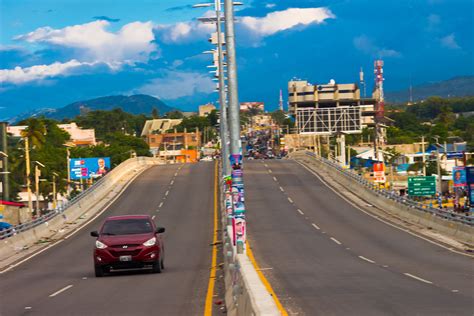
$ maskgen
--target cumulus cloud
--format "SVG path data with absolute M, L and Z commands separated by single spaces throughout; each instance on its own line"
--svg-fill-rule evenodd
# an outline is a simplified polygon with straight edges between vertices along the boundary
M 357 49 L 365 53 L 374 57 L 380 58 L 389 57 L 400 57 L 401 53 L 393 49 L 383 48 L 376 45 L 372 39 L 365 35 L 361 35 L 361 36 L 354 38 L 353 42 L 356 49 Z
M 116 33 L 106 30 L 110 23 L 104 20 L 99 20 L 94 22 L 78 25 L 70 26 L 60 29 L 54 29 L 50 27 L 43 27 L 27 34 L 16 36 L 16 40 L 32 43 L 40 43 L 68 48 L 76 50 L 78 54 L 77 58 L 87 62 L 102 62 L 114 67 L 123 63 L 128 64 L 132 64 L 139 61 L 144 61 L 148 60 L 151 54 L 159 48 L 154 42 L 153 25 L 151 22 L 134 22 L 125 25 Z
M 23 68 L 18 66 L 13 69 L 0 69 L 0 83 L 6 83 L 21 84 L 33 81 L 36 81 L 60 75 L 66 75 L 79 70 L 85 67 L 92 67 L 98 64 L 97 62 L 87 63 L 89 62 L 80 62 L 74 59 L 62 64 L 58 62 L 48 65 L 38 65 Z
M 441 45 L 444 47 L 451 49 L 461 49 L 461 48 L 457 42 L 455 37 L 454 33 L 452 33 L 440 39 Z
M 205 24 L 198 21 L 188 21 L 186 22 L 180 22 L 173 24 L 160 24 L 155 26 L 155 32 L 160 39 L 164 42 L 170 44 L 179 44 L 189 42 L 189 41 L 200 40 L 205 37 L 210 35 L 211 33 L 215 32 L 215 25 L 211 24 Z M 212 11 L 207 11 L 204 15 L 204 17 L 212 17 L 216 14 Z
M 289 8 L 288 10 L 272 12 L 262 18 L 252 17 L 243 17 L 241 20 L 242 25 L 256 34 L 262 36 L 267 36 L 272 35 L 278 32 L 290 29 L 300 25 L 305 26 L 312 24 L 320 24 L 328 19 L 335 18 L 335 15 L 327 8 Z
M 211 79 L 207 74 L 192 72 L 168 71 L 163 78 L 155 78 L 134 92 L 152 95 L 165 100 L 172 100 L 193 95 L 199 93 L 210 93 L 214 91 L 215 85 Z

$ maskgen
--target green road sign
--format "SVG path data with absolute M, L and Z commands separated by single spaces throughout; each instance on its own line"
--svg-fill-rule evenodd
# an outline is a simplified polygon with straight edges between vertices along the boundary
M 427 196 L 436 194 L 436 178 L 433 176 L 418 176 L 414 177 L 408 177 L 408 195 L 413 196 Z

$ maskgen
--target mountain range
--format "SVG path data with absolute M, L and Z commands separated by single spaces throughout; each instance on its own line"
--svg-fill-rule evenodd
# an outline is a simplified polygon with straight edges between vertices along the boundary
M 137 95 L 127 96 L 119 95 L 117 96 L 108 96 L 87 100 L 75 102 L 57 109 L 47 108 L 40 109 L 33 111 L 24 113 L 9 120 L 11 122 L 17 122 L 30 117 L 37 117 L 42 116 L 58 120 L 61 120 L 65 118 L 73 118 L 78 115 L 86 113 L 90 111 L 99 110 L 111 110 L 117 108 L 121 108 L 123 111 L 134 114 L 151 114 L 154 107 L 159 111 L 160 115 L 164 114 L 175 109 L 167 105 L 162 101 L 154 97 L 147 95 Z
M 412 87 L 412 101 L 418 101 L 423 100 L 431 96 L 439 96 L 445 98 L 455 97 L 474 96 L 474 76 L 460 76 L 447 80 L 424 84 Z M 385 93 L 385 98 L 388 103 L 404 103 L 410 101 L 410 89 L 408 88 L 404 90 Z

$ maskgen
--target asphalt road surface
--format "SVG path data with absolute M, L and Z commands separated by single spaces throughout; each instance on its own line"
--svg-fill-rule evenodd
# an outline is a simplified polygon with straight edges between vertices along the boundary
M 111 206 L 96 220 L 73 236 L 4 274 L 0 275 L 0 316 L 31 314 L 44 315 L 203 315 L 211 261 L 213 199 L 214 163 L 200 163 L 199 164 L 156 166 L 142 173 Z M 124 214 L 153 214 L 158 225 L 167 228 L 164 236 L 166 252 L 165 269 L 162 274 L 153 274 L 146 271 L 121 273 L 103 278 L 94 278 L 92 252 L 95 239 L 89 235 L 90 231 L 97 230 L 105 217 Z
M 327 187 L 310 172 L 292 160 L 245 161 L 244 174 L 249 241 L 261 269 L 271 284 L 280 300 L 290 314 L 307 315 L 474 315 L 474 262 L 472 258 L 455 253 L 381 222 L 357 209 Z

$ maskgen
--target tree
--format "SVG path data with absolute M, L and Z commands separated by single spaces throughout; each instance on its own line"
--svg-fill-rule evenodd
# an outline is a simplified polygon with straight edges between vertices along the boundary
M 165 117 L 169 119 L 180 119 L 184 118 L 184 116 L 182 112 L 178 110 L 173 110 L 175 111 L 171 111 L 167 113 L 166 113 Z
M 159 110 L 155 107 L 153 107 L 151 114 L 153 119 L 158 119 L 160 117 L 159 114 Z
M 283 110 L 277 110 L 273 112 L 272 111 L 271 116 L 274 122 L 280 126 L 285 125 L 284 123 L 285 123 L 286 116 Z
M 30 145 L 31 147 L 35 147 L 39 148 L 42 147 L 45 142 L 46 127 L 45 126 L 43 121 L 39 119 L 35 118 L 31 118 L 26 121 L 27 127 L 22 133 L 22 137 L 26 137 L 29 139 Z

